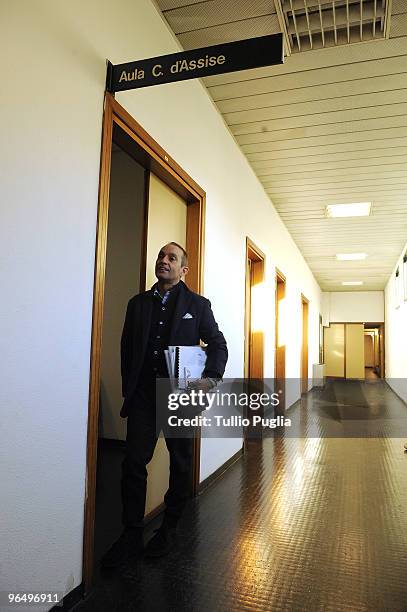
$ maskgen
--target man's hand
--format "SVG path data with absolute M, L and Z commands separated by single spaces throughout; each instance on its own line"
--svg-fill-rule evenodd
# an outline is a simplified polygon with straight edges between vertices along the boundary
M 210 378 L 203 378 L 192 381 L 187 382 L 187 390 L 204 391 L 202 392 L 206 393 L 210 391 L 216 386 L 216 381 Z

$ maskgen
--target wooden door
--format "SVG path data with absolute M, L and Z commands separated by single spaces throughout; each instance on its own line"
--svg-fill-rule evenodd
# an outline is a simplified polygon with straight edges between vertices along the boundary
M 262 392 L 264 387 L 263 381 L 264 369 L 264 333 L 263 329 L 265 309 L 266 305 L 263 300 L 262 290 L 264 278 L 265 255 L 248 237 L 246 243 L 246 265 L 245 302 L 245 378 L 247 382 L 245 389 L 247 393 Z M 252 427 L 245 428 L 244 435 L 246 442 L 248 437 L 257 436 Z M 246 412 L 245 416 L 251 417 L 250 413 Z M 260 409 L 255 413 L 260 415 Z
M 365 364 L 364 341 L 364 323 L 347 323 L 345 327 L 345 375 L 347 379 L 365 379 Z
M 345 377 L 345 325 L 342 323 L 331 323 L 329 326 L 324 328 L 324 350 L 325 372 L 325 376 L 330 377 Z
M 309 366 L 308 361 L 308 337 L 309 303 L 307 299 L 303 296 L 301 296 L 302 314 L 302 337 L 301 360 L 301 394 L 307 392 L 308 390 Z
M 286 281 L 284 276 L 278 270 L 276 274 L 275 295 L 275 390 L 280 393 L 280 409 L 284 411 L 285 405 L 285 388 L 286 350 L 285 337 L 286 331 L 284 327 L 287 323 L 284 318 L 283 310 L 285 307 Z

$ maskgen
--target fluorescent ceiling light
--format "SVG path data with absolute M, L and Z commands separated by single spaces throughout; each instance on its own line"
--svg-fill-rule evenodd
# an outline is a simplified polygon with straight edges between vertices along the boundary
M 363 285 L 363 281 L 342 281 L 342 285 L 345 286 L 352 286 Z
M 371 206 L 371 202 L 360 202 L 362 203 L 338 204 L 332 204 L 326 206 L 326 215 L 329 217 L 346 217 L 367 216 L 370 214 Z
M 340 261 L 350 261 L 363 260 L 367 257 L 367 253 L 338 253 L 340 254 L 336 254 L 336 259 Z

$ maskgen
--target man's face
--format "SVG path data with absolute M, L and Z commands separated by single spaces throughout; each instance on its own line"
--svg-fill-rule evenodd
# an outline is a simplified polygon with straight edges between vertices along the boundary
M 183 252 L 177 246 L 170 244 L 166 244 L 160 251 L 157 258 L 155 266 L 155 274 L 158 280 L 174 284 L 180 280 L 188 271 L 188 267 L 182 265 Z

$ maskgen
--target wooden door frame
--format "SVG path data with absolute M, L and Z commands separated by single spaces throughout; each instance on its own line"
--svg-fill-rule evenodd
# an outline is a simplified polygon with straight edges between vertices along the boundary
M 365 353 L 365 361 L 364 365 L 366 371 L 366 368 L 375 367 L 376 347 L 380 356 L 380 351 L 379 328 L 366 328 L 364 325 L 364 331 Z M 366 337 L 369 337 L 371 341 L 371 348 L 373 355 L 373 366 L 366 366 Z M 380 360 L 378 366 L 380 367 Z
M 200 294 L 203 290 L 203 268 L 205 205 L 206 193 L 110 94 L 105 93 L 100 169 L 95 260 L 90 369 L 88 419 L 85 496 L 83 552 L 83 582 L 84 594 L 88 593 L 92 585 L 94 544 L 96 477 L 98 430 L 101 354 L 105 277 L 110 182 L 111 156 L 113 137 L 113 130 L 116 124 L 129 136 L 140 154 L 136 160 L 149 171 L 154 173 L 185 200 L 187 207 L 187 232 L 186 249 L 189 255 L 188 287 Z M 197 493 L 200 475 L 200 431 L 194 443 L 192 495 Z
M 278 296 L 277 294 L 279 281 L 284 284 L 284 298 L 286 293 L 286 277 L 277 267 L 275 270 L 275 349 L 277 349 L 278 335 Z M 275 359 L 274 370 L 274 377 L 277 378 L 277 359 Z M 285 377 L 285 350 L 284 352 L 284 379 Z
M 250 341 L 249 337 L 250 333 L 250 316 L 248 300 L 248 296 L 251 285 L 251 281 L 250 277 L 247 273 L 247 261 L 249 260 L 256 263 L 259 267 L 258 272 L 263 282 L 265 277 L 265 255 L 257 245 L 246 235 L 245 264 L 245 306 L 244 329 L 245 346 L 244 347 L 244 377 L 248 378 L 250 367 Z M 264 356 L 264 346 L 263 348 L 263 358 Z
M 278 306 L 279 301 L 278 296 L 278 286 L 281 282 L 284 286 L 284 300 L 286 293 L 286 277 L 276 266 L 275 271 L 275 339 L 274 346 L 275 350 L 274 371 L 275 392 L 277 389 L 277 385 L 280 398 L 279 411 L 283 412 L 285 409 L 286 391 L 285 387 L 286 371 L 286 346 L 282 347 L 283 361 L 284 366 L 283 369 L 283 377 L 277 377 L 278 361 L 280 357 L 278 342 L 279 313 Z
M 252 356 L 255 350 L 258 358 L 254 368 L 258 370 L 255 380 L 260 382 L 255 382 L 256 391 L 259 391 L 259 387 L 263 390 L 264 370 L 264 332 L 259 330 L 253 338 L 251 326 L 251 289 L 253 285 L 252 280 L 254 275 L 257 277 L 258 283 L 264 282 L 265 276 L 265 255 L 261 249 L 246 235 L 245 264 L 245 296 L 244 329 L 244 387 L 246 393 L 251 393 L 253 389 L 250 385 L 249 381 L 252 367 Z M 243 452 L 247 449 L 248 441 L 255 432 L 252 425 L 243 428 Z M 258 427 L 256 430 L 256 436 L 261 436 L 261 432 Z M 251 415 L 245 411 L 243 417 L 250 417 Z M 250 267 L 247 262 L 252 262 Z M 255 349 L 252 348 L 255 343 Z
M 385 379 L 385 322 L 372 322 L 366 321 L 368 322 L 364 322 L 364 325 L 371 326 L 378 329 L 379 341 L 380 345 L 380 378 Z M 381 336 L 381 343 L 380 341 Z
M 385 323 L 383 322 L 379 324 L 379 343 L 380 341 L 380 334 L 381 336 L 381 340 L 380 361 L 380 371 L 381 379 L 385 379 L 386 378 L 385 373 L 385 357 L 386 359 L 385 350 Z
M 308 392 L 309 368 L 309 301 L 301 292 L 301 307 L 302 329 L 301 357 L 300 365 L 301 367 L 301 381 L 300 388 L 301 394 Z M 306 313 L 307 327 L 308 328 L 304 329 L 304 308 L 306 305 Z M 306 375 L 304 378 L 304 369 L 306 369 Z

